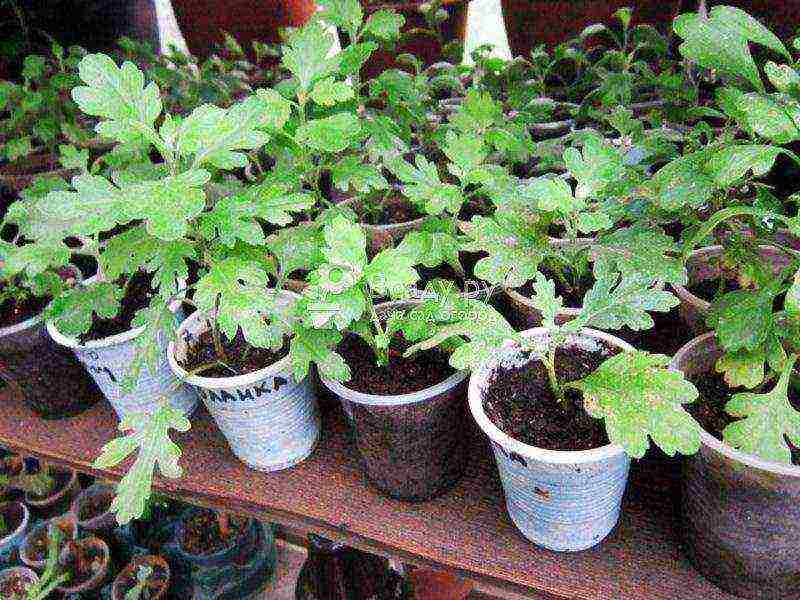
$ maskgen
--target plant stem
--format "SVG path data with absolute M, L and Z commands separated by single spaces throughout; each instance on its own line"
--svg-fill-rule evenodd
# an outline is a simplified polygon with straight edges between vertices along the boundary
M 547 370 L 549 383 L 552 391 L 560 402 L 564 403 L 564 394 L 562 386 L 559 384 L 556 373 L 555 366 L 555 355 L 556 349 L 555 345 L 551 345 L 546 354 L 541 358 Z

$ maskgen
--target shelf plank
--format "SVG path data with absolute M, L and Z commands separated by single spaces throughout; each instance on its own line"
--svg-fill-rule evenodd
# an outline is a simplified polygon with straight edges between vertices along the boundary
M 704 580 L 680 553 L 674 507 L 677 494 L 677 462 L 663 459 L 644 460 L 634 467 L 619 526 L 595 549 L 577 553 L 557 553 L 542 549 L 524 540 L 507 517 L 502 492 L 488 445 L 477 431 L 464 432 L 474 440 L 467 473 L 458 486 L 440 498 L 425 503 L 411 504 L 385 498 L 364 482 L 351 447 L 343 419 L 337 407 L 324 410 L 323 434 L 318 448 L 307 461 L 288 471 L 270 474 L 249 470 L 235 458 L 204 408 L 194 416 L 192 430 L 175 438 L 183 449 L 184 477 L 177 481 L 156 477 L 155 489 L 193 503 L 244 514 L 315 532 L 363 549 L 420 565 L 444 569 L 532 598 L 594 600 L 702 598 L 706 600 L 725 600 L 734 598 Z M 7 390 L 0 390 L 0 443 L 8 448 L 95 475 L 119 479 L 121 470 L 99 471 L 90 466 L 103 444 L 115 435 L 116 418 L 105 400 L 78 417 L 59 421 L 40 420 Z

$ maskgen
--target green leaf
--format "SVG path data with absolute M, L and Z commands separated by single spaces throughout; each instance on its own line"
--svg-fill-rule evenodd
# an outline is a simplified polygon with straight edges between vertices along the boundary
M 61 242 L 55 241 L 47 243 L 27 244 L 20 246 L 9 244 L 0 246 L 0 277 L 13 276 L 23 272 L 29 277 L 34 277 L 53 268 L 64 266 L 68 263 L 71 256 L 70 249 Z
M 211 174 L 201 169 L 197 169 L 174 176 L 169 176 L 159 180 L 147 181 L 132 185 L 124 190 L 124 201 L 121 212 L 125 220 L 144 219 L 146 229 L 149 234 L 164 241 L 172 241 L 185 236 L 191 220 L 200 215 L 205 207 L 206 195 L 203 187 L 208 181 Z
M 3 156 L 11 162 L 13 162 L 25 157 L 32 153 L 33 150 L 30 136 L 24 136 L 19 138 L 14 138 L 6 141 L 3 146 Z
M 272 224 L 279 225 L 286 225 L 292 222 L 293 218 L 292 213 L 299 213 L 314 206 L 314 198 L 312 194 L 300 192 L 291 192 L 283 184 L 268 183 L 248 187 L 243 195 L 253 206 L 255 215 L 260 218 Z
M 308 327 L 319 328 L 328 327 L 332 325 L 341 331 L 346 329 L 363 316 L 367 306 L 367 300 L 360 287 L 354 287 L 354 283 L 346 277 L 351 273 L 340 267 L 329 265 L 324 265 L 309 275 L 308 286 L 304 293 L 304 322 Z
M 348 381 L 351 377 L 350 369 L 344 360 L 334 349 L 343 337 L 337 330 L 297 327 L 290 343 L 290 354 L 294 376 L 299 382 L 306 377 L 311 364 L 315 364 L 322 378 L 340 381 Z
M 453 232 L 442 229 L 438 231 L 432 228 L 427 228 L 423 224 L 423 230 L 408 232 L 396 249 L 413 257 L 413 264 L 421 264 L 429 268 L 434 268 L 443 263 L 451 265 L 456 270 L 462 270 L 459 258 L 460 244 Z
M 75 87 L 72 91 L 72 97 L 83 112 L 106 120 L 100 131 L 105 135 L 121 142 L 127 142 L 151 131 L 162 110 L 161 96 L 158 86 L 153 82 L 145 87 L 144 73 L 131 62 L 124 62 L 120 68 L 110 57 L 103 54 L 89 54 L 82 59 L 79 65 L 79 76 L 86 85 Z
M 44 56 L 32 54 L 25 57 L 21 73 L 23 78 L 27 80 L 34 80 L 39 78 L 44 74 L 46 67 L 46 60 Z
M 456 215 L 459 211 L 464 199 L 458 187 L 452 184 L 442 182 L 436 165 L 419 153 L 415 157 L 415 165 L 412 165 L 403 159 L 399 158 L 386 162 L 386 167 L 403 183 L 402 192 L 413 202 L 421 206 L 428 214 L 438 215 L 445 211 Z
M 604 330 L 617 330 L 625 326 L 634 331 L 645 330 L 654 327 L 654 322 L 648 311 L 667 312 L 679 304 L 679 299 L 672 294 L 653 286 L 652 280 L 645 276 L 634 275 L 623 278 L 609 276 L 597 279 L 594 285 L 584 296 L 583 309 L 579 317 L 565 325 L 570 331 L 577 331 L 582 327 L 592 327 Z
M 451 162 L 447 169 L 465 185 L 472 183 L 479 183 L 483 172 L 480 168 L 488 155 L 488 151 L 481 138 L 473 133 L 463 133 L 459 135 L 452 130 L 447 132 L 442 150 Z
M 547 240 L 530 227 L 526 220 L 519 215 L 497 213 L 492 217 L 475 216 L 470 223 L 460 225 L 468 238 L 462 249 L 471 252 L 484 252 L 488 255 L 478 260 L 474 268 L 474 273 L 479 278 L 493 284 L 517 287 L 534 278 L 548 248 Z
M 223 109 L 212 105 L 203 105 L 197 108 L 180 123 L 177 132 L 176 149 L 181 156 L 188 157 L 193 156 L 193 168 L 208 165 L 223 169 L 241 168 L 247 165 L 247 156 L 240 151 L 260 148 L 269 140 L 269 136 L 259 130 L 260 127 L 273 126 L 283 115 L 277 117 L 271 113 L 266 98 L 262 95 L 251 96 L 227 109 Z
M 702 67 L 712 69 L 729 76 L 742 77 L 758 90 L 764 89 L 756 66 L 749 49 L 748 42 L 756 43 L 771 49 L 791 60 L 791 56 L 779 39 L 756 20 L 741 9 L 728 6 L 716 6 L 708 12 L 708 19 L 697 13 L 689 13 L 678 16 L 673 23 L 674 31 L 684 40 L 679 49 L 682 55 L 697 62 Z
M 787 291 L 784 303 L 784 307 L 788 314 L 793 318 L 800 319 L 800 269 L 798 269 L 793 276 L 792 283 L 788 291 Z
M 775 387 L 765 395 L 747 392 L 735 394 L 727 404 L 726 409 L 730 415 L 742 418 L 728 425 L 723 432 L 723 438 L 727 443 L 743 452 L 759 457 L 763 460 L 786 464 L 792 464 L 791 452 L 787 439 L 795 446 L 800 446 L 800 413 L 793 408 L 788 397 L 788 390 L 797 355 L 789 358 Z
M 360 125 L 358 120 L 352 113 L 338 113 L 328 117 L 312 120 L 298 128 L 295 137 L 298 144 L 305 144 L 318 151 L 335 153 L 344 150 L 356 139 L 360 131 Z
M 82 174 L 73 178 L 72 186 L 75 191 L 54 191 L 49 193 L 44 200 L 37 204 L 40 220 L 40 235 L 45 235 L 50 231 L 54 237 L 65 237 L 69 235 L 92 236 L 125 222 L 126 199 L 125 194 L 106 179 L 100 176 Z
M 56 321 L 59 332 L 67 336 L 76 337 L 89 331 L 94 314 L 103 319 L 109 319 L 115 317 L 119 310 L 123 292 L 119 287 L 107 282 L 100 282 L 87 286 L 80 286 L 66 290 L 51 302 L 46 311 L 46 318 Z
M 709 325 L 715 329 L 718 341 L 727 352 L 735 352 L 739 350 L 746 350 L 753 351 L 765 342 L 774 325 L 772 309 L 774 294 L 771 290 L 765 289 L 758 290 L 737 290 L 725 294 L 713 305 L 708 318 Z
M 607 277 L 610 273 L 618 273 L 625 277 L 629 277 L 638 273 L 655 282 L 683 285 L 687 284 L 687 274 L 683 262 L 678 255 L 678 246 L 671 238 L 658 229 L 633 226 L 619 229 L 600 238 L 599 243 L 593 246 L 594 260 L 593 268 L 596 279 Z
M 743 128 L 776 144 L 787 144 L 800 139 L 800 103 L 781 94 L 746 93 L 732 88 L 726 88 L 719 92 L 721 99 L 720 103 L 727 114 L 736 120 Z
M 314 225 L 302 224 L 294 227 L 284 228 L 267 238 L 267 246 L 271 253 L 275 255 L 280 266 L 280 272 L 285 276 L 289 276 L 294 272 L 300 270 L 310 271 L 318 267 L 325 259 L 322 252 L 324 241 L 321 231 Z
M 741 349 L 737 351 L 724 353 L 717 361 L 715 367 L 716 371 L 724 374 L 724 379 L 730 387 L 745 387 L 751 389 L 761 384 L 764 379 L 765 371 L 764 367 L 766 358 L 763 347 L 759 347 L 754 350 Z
M 363 12 L 359 0 L 319 0 L 319 4 L 322 9 L 319 16 L 327 22 L 342 28 L 349 32 L 357 32 L 361 25 L 363 20 Z
M 352 87 L 344 82 L 337 81 L 330 77 L 328 77 L 316 83 L 310 94 L 311 99 L 318 104 L 323 106 L 330 107 L 342 102 L 344 102 L 354 98 L 354 91 Z
M 556 212 L 563 216 L 569 216 L 582 209 L 586 206 L 585 201 L 574 197 L 570 185 L 562 177 L 543 176 L 528 180 L 522 188 L 524 197 L 530 200 L 535 208 L 547 212 Z
M 366 193 L 379 190 L 387 189 L 389 185 L 386 179 L 376 166 L 362 163 L 358 156 L 345 156 L 331 167 L 331 175 L 335 186 L 343 192 L 353 191 L 359 193 Z
M 155 256 L 158 250 L 159 242 L 156 238 L 150 236 L 142 226 L 135 226 L 110 238 L 100 256 L 100 262 L 103 272 L 108 279 L 113 281 L 124 275 L 136 273 L 139 269 Z
M 399 13 L 389 10 L 382 9 L 373 13 L 366 21 L 363 31 L 364 35 L 369 35 L 383 41 L 395 41 L 399 39 L 401 30 L 405 22 L 405 17 Z
M 75 146 L 62 144 L 59 147 L 60 154 L 59 161 L 62 167 L 66 169 L 76 169 L 82 172 L 88 172 L 89 154 L 89 149 L 78 150 Z
M 388 296 L 393 299 L 401 299 L 409 297 L 411 288 L 419 279 L 419 275 L 413 267 L 416 258 L 398 249 L 390 248 L 379 252 L 364 270 L 364 279 L 374 293 L 380 296 Z
M 487 131 L 490 127 L 503 122 L 503 110 L 501 104 L 493 99 L 489 92 L 482 92 L 476 89 L 469 89 L 458 112 L 451 119 L 451 123 L 458 129 L 463 132 L 477 134 Z
M 94 461 L 93 466 L 99 469 L 107 469 L 118 465 L 135 452 L 137 452 L 136 459 L 118 485 L 117 494 L 111 505 L 111 510 L 116 513 L 118 523 L 122 525 L 142 516 L 151 493 L 153 475 L 157 466 L 162 475 L 174 479 L 182 477 L 182 470 L 178 463 L 181 454 L 180 449 L 170 438 L 170 429 L 185 433 L 190 427 L 190 422 L 181 411 L 172 407 L 166 401 L 151 415 L 139 413 L 128 415 L 120 422 L 119 429 L 124 432 L 131 431 L 128 435 L 114 439 L 105 445 L 99 457 Z
M 575 195 L 576 199 L 598 198 L 605 188 L 625 175 L 626 171 L 622 157 L 617 150 L 605 144 L 603 138 L 598 135 L 587 135 L 584 139 L 582 152 L 575 148 L 567 148 L 562 155 L 567 168 L 577 181 Z
M 477 369 L 495 356 L 501 347 L 510 341 L 520 341 L 519 335 L 495 309 L 481 301 L 462 298 L 452 291 L 427 301 L 420 306 L 412 308 L 406 316 L 404 329 L 421 325 L 427 332 L 428 338 L 411 346 L 406 352 L 406 356 L 441 345 L 454 339 L 461 340 L 451 355 L 450 363 L 456 370 Z
M 205 212 L 201 215 L 199 222 L 200 231 L 204 237 L 210 240 L 216 238 L 222 244 L 229 247 L 233 247 L 238 239 L 252 245 L 259 245 L 264 243 L 266 238 L 262 227 L 256 220 L 256 205 L 244 195 L 233 195 L 224 197 L 217 202 L 211 211 Z
M 542 326 L 551 330 L 556 327 L 556 319 L 563 306 L 563 301 L 561 297 L 557 297 L 554 282 L 546 278 L 541 272 L 536 272 L 533 288 L 534 293 L 531 297 L 531 303 L 534 308 L 540 312 L 542 319 Z
M 194 300 L 198 310 L 206 314 L 215 315 L 217 325 L 222 333 L 230 340 L 234 339 L 240 329 L 248 343 L 252 346 L 277 349 L 282 345 L 288 324 L 276 319 L 268 321 L 268 316 L 277 314 L 275 295 L 268 290 L 268 273 L 256 264 L 237 257 L 231 257 L 212 264 L 210 271 L 198 281 Z
M 336 216 L 324 229 L 324 237 L 326 246 L 323 252 L 326 259 L 330 264 L 351 269 L 360 276 L 367 262 L 366 249 L 366 237 L 361 227 L 341 216 Z
M 256 91 L 257 98 L 261 101 L 263 108 L 262 120 L 260 126 L 269 130 L 280 130 L 289 120 L 291 116 L 291 106 L 288 101 L 276 91 L 270 88 L 261 88 Z
M 375 42 L 369 41 L 349 45 L 342 50 L 339 55 L 341 61 L 339 68 L 340 74 L 345 77 L 354 75 L 360 71 L 364 65 L 369 59 L 378 46 Z
M 585 409 L 592 417 L 603 419 L 610 442 L 619 445 L 632 457 L 642 458 L 649 447 L 648 435 L 667 455 L 672 456 L 677 452 L 692 454 L 700 449 L 700 428 L 681 405 L 697 400 L 698 394 L 697 389 L 678 372 L 667 368 L 671 358 L 640 351 L 620 353 L 606 360 L 593 373 L 579 381 L 566 384 L 583 392 Z
M 315 81 L 332 74 L 339 68 L 339 57 L 329 57 L 335 41 L 332 32 L 327 29 L 318 21 L 312 20 L 303 27 L 293 32 L 282 47 L 283 55 L 283 64 L 294 76 L 297 80 L 300 92 L 304 93 L 309 91 Z

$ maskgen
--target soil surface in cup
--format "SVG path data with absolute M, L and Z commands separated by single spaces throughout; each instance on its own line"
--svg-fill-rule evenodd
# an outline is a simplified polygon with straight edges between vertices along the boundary
M 94 495 L 86 495 L 81 501 L 78 517 L 78 520 L 84 522 L 101 516 L 105 513 L 109 511 L 111 503 L 111 496 L 104 494 L 98 494 Z
M 145 563 L 141 563 L 141 566 L 149 566 L 152 570 L 151 575 L 147 578 L 147 582 L 140 596 L 141 600 L 151 600 L 159 595 L 169 583 L 167 572 L 162 565 L 149 561 Z M 120 591 L 123 598 L 127 592 L 136 586 L 138 582 L 138 568 L 128 568 L 120 574 Z
M 532 360 L 520 366 L 498 368 L 489 379 L 483 394 L 483 408 L 490 421 L 502 431 L 516 440 L 535 447 L 551 450 L 589 450 L 607 445 L 609 441 L 602 421 L 589 415 L 583 407 L 583 394 L 576 390 L 565 390 L 564 400 L 560 402 L 551 389 L 544 364 L 538 360 Z M 555 362 L 557 378 L 563 383 L 581 379 L 596 370 L 599 365 L 619 351 L 606 345 L 594 350 L 589 350 L 574 346 L 557 349 Z
M 18 298 L 8 298 L 0 303 L 0 327 L 6 327 L 15 325 L 23 322 L 41 313 L 50 301 L 50 297 L 39 297 L 27 294 Z M 0 283 L 0 295 L 4 290 L 4 286 Z
M 744 388 L 732 388 L 725 382 L 723 374 L 715 372 L 706 372 L 689 378 L 698 389 L 699 397 L 697 401 L 685 405 L 687 410 L 705 430 L 719 440 L 723 440 L 723 432 L 726 427 L 739 419 L 728 414 L 724 407 L 734 394 L 749 391 Z M 794 409 L 800 411 L 800 395 L 797 390 L 790 385 L 788 396 L 790 402 Z M 793 464 L 800 466 L 800 449 L 788 441 L 791 452 Z M 758 394 L 769 390 L 774 384 L 774 381 L 762 390 L 757 390 Z
M 67 544 L 68 550 L 62 564 L 65 573 L 69 573 L 69 579 L 64 585 L 71 589 L 78 587 L 84 584 L 105 568 L 105 555 L 99 548 L 92 544 L 85 543 L 82 541 L 72 541 Z
M 687 343 L 696 337 L 695 333 L 690 330 L 685 321 L 681 318 L 679 309 L 675 308 L 667 313 L 651 311 L 650 315 L 654 322 L 654 326 L 650 329 L 639 331 L 633 331 L 625 327 L 623 329 L 614 331 L 613 334 L 640 350 L 672 356 Z
M 152 286 L 152 275 L 142 272 L 138 272 L 128 279 L 125 290 L 125 294 L 121 301 L 120 309 L 115 317 L 108 319 L 94 317 L 89 331 L 79 336 L 79 340 L 83 343 L 88 341 L 99 340 L 126 332 L 131 329 L 133 320 L 137 312 L 143 308 L 147 307 L 156 293 Z M 124 284 L 124 279 L 117 283 Z
M 239 330 L 233 340 L 228 340 L 224 335 L 220 333 L 220 343 L 225 356 L 220 356 L 215 346 L 214 335 L 210 328 L 201 333 L 197 341 L 187 348 L 186 358 L 181 364 L 187 371 L 193 373 L 204 366 L 209 366 L 194 374 L 204 377 L 214 377 L 221 378 L 238 376 L 257 371 L 273 364 L 288 355 L 288 346 L 285 342 L 283 347 L 277 351 L 251 346 L 245 339 L 243 333 Z
M 228 516 L 227 531 L 222 531 L 217 513 L 209 510 L 201 510 L 194 514 L 184 521 L 183 537 L 180 541 L 182 549 L 187 553 L 198 556 L 212 554 L 222 551 L 232 546 L 246 531 L 249 524 L 248 519 L 231 515 Z
M 338 350 L 349 366 L 352 374 L 351 380 L 345 383 L 347 388 L 363 393 L 387 396 L 411 393 L 426 389 L 444 381 L 456 372 L 449 364 L 449 355 L 439 348 L 418 352 L 406 358 L 402 355 L 410 345 L 402 336 L 395 336 L 390 344 L 388 355 L 388 366 L 379 366 L 372 348 L 357 336 L 351 334 L 346 336 L 338 346 Z
M 15 598 L 27 598 L 27 591 L 30 583 L 29 579 L 20 573 L 14 573 L 0 584 L 0 598 L 6 599 Z
M 385 225 L 403 223 L 415 220 L 424 216 L 414 205 L 407 200 L 401 197 L 391 197 L 382 200 L 378 199 L 373 201 L 367 200 L 362 201 L 352 205 L 362 222 L 372 225 Z
M 494 206 L 488 198 L 481 196 L 469 198 L 462 206 L 458 216 L 461 221 L 470 221 L 475 216 L 488 216 L 492 214 Z
M 21 524 L 24 516 L 23 512 L 19 507 L 19 505 L 10 504 L 0 509 L 0 517 L 3 518 L 5 527 L 0 529 L 0 539 L 14 533 Z
M 67 471 L 51 471 L 50 474 L 53 481 L 53 485 L 51 489 L 42 494 L 30 493 L 29 497 L 34 500 L 44 500 L 57 494 L 67 486 L 72 478 L 72 473 Z

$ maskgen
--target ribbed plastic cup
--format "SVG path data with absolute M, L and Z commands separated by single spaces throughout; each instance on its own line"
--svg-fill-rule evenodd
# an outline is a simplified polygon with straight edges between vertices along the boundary
M 215 378 L 192 376 L 178 363 L 186 356 L 187 344 L 196 339 L 211 326 L 208 318 L 195 312 L 179 328 L 176 341 L 169 344 L 168 355 L 169 365 L 176 376 L 194 387 L 227 440 L 234 454 L 249 467 L 262 471 L 277 471 L 294 466 L 309 456 L 317 444 L 320 432 L 320 416 L 315 394 L 308 377 L 299 382 L 295 381 L 288 356 L 265 368 L 237 377 Z M 284 290 L 281 296 L 285 301 L 295 301 L 300 296 Z
M 528 362 L 517 347 L 508 347 L 492 361 L 472 373 L 469 385 L 469 404 L 474 419 L 490 440 L 502 482 L 509 516 L 521 533 L 535 544 L 557 551 L 580 551 L 597 545 L 612 531 L 618 521 L 622 498 L 627 482 L 630 460 L 621 447 L 611 444 L 587 451 L 553 451 L 530 446 L 507 435 L 492 423 L 483 410 L 483 393 L 490 377 L 501 366 L 516 366 Z M 585 328 L 567 342 L 590 349 L 600 341 L 626 351 L 633 350 L 630 345 L 610 335 Z M 545 347 L 548 334 L 544 327 L 526 330 L 522 335 L 541 342 L 541 349 Z
M 166 397 L 171 405 L 188 415 L 194 411 L 197 403 L 197 397 L 193 390 L 185 385 L 179 385 L 166 359 L 167 340 L 165 336 L 160 336 L 159 343 L 161 359 L 154 371 L 144 368 L 131 392 L 125 393 L 122 384 L 133 360 L 141 351 L 137 348 L 136 339 L 143 332 L 143 328 L 138 328 L 99 340 L 80 343 L 77 339 L 66 336 L 60 333 L 53 322 L 47 322 L 48 333 L 57 343 L 72 349 L 78 359 L 85 367 L 121 419 L 129 414 L 142 412 L 149 413 L 155 412 Z

